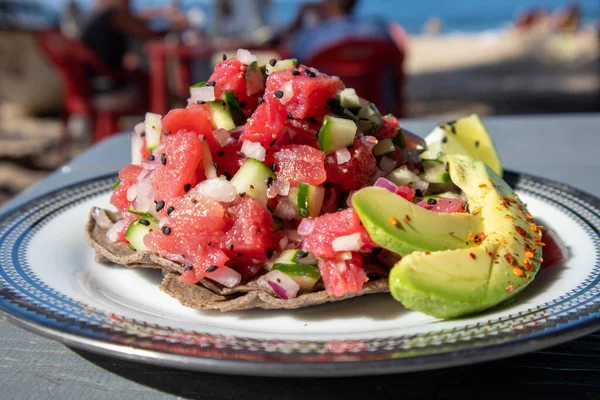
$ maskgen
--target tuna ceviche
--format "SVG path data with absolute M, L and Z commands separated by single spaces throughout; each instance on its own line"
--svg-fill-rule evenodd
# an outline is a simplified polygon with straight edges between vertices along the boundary
M 170 111 L 164 116 L 148 113 L 131 135 L 131 163 L 122 168 L 109 201 L 118 212 L 93 208 L 85 230 L 98 258 L 131 267 L 161 268 L 166 275 L 160 288 L 189 307 L 226 311 L 253 308 L 298 308 L 370 293 L 389 292 L 406 307 L 438 317 L 449 318 L 480 311 L 513 297 L 533 280 L 543 260 L 552 264 L 564 257 L 554 239 L 547 240 L 523 204 L 502 179 L 502 167 L 490 137 L 476 115 L 439 125 L 425 140 L 401 127 L 394 115 L 382 115 L 375 106 L 337 78 L 298 63 L 295 59 L 273 60 L 261 66 L 256 57 L 246 50 L 238 50 L 237 56 L 218 63 L 209 79 L 191 87 L 187 107 Z

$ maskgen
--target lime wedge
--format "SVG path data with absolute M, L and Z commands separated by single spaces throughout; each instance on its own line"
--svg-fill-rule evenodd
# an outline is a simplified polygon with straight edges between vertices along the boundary
M 495 172 L 500 176 L 504 175 L 502 165 L 491 138 L 477 114 L 474 114 L 467 117 L 451 122 L 442 124 L 438 127 L 425 139 L 428 145 L 428 150 L 420 155 L 424 159 L 437 159 L 446 154 L 464 154 L 483 161 Z

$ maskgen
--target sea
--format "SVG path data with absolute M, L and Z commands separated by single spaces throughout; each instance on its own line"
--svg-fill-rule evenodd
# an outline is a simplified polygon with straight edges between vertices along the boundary
M 442 21 L 443 33 L 449 34 L 495 30 L 504 28 L 510 25 L 521 12 L 534 8 L 542 8 L 550 12 L 554 12 L 570 4 L 578 4 L 582 13 L 582 21 L 584 25 L 600 25 L 600 0 L 582 0 L 576 1 L 554 0 L 417 0 L 359 0 L 356 11 L 358 17 L 376 17 L 399 22 L 410 33 L 421 33 L 425 22 L 434 16 Z M 268 0 L 269 5 L 268 20 L 275 29 L 284 27 L 294 18 L 304 1 L 298 0 Z M 209 22 L 215 0 L 179 0 L 178 2 L 183 9 L 188 10 L 200 9 L 207 15 Z M 174 0 L 132 0 L 132 5 L 135 9 L 166 6 Z M 57 10 L 63 9 L 67 0 L 36 0 Z M 89 9 L 95 0 L 76 0 L 85 9 Z M 232 0 L 244 2 L 249 0 Z

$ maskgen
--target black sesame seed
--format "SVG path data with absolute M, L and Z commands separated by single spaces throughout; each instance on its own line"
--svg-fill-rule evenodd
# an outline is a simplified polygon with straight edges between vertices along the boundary
M 227 55 L 225 54 L 222 55 L 222 59 L 223 61 L 227 60 Z
M 162 153 L 161 156 L 161 161 L 162 165 L 166 165 L 167 161 L 167 158 L 165 153 Z
M 276 66 L 274 65 L 278 62 L 277 61 L 276 59 L 273 59 L 269 60 L 270 67 L 271 66 Z
M 448 139 L 445 135 L 442 140 L 442 143 L 447 143 Z
M 266 255 L 267 259 L 269 259 L 273 256 L 274 252 L 274 250 L 272 248 L 268 248 L 266 251 Z
M 278 90 L 274 92 L 274 96 L 278 98 L 279 99 L 281 99 L 282 98 L 284 94 L 283 91 L 279 90 Z
M 246 107 L 249 104 L 245 101 L 243 101 L 239 103 L 239 107 L 242 108 Z
M 151 154 L 147 157 L 148 162 L 149 161 L 153 161 L 155 160 L 155 156 Z
M 156 211 L 159 212 L 164 208 L 165 204 L 165 202 L 161 200 L 161 201 L 156 202 Z
M 304 71 L 306 75 L 312 78 L 316 77 L 316 75 L 312 70 L 308 69 L 307 69 Z
M 210 273 L 216 271 L 218 267 L 215 265 L 213 265 L 209 267 L 206 270 L 206 272 Z
M 219 168 L 219 166 L 217 162 L 214 162 L 214 166 L 217 171 Z
M 293 70 L 292 73 L 292 75 L 297 76 L 301 75 L 301 72 L 297 70 Z
M 221 157 L 225 155 L 225 152 L 222 150 L 220 149 L 216 151 L 217 156 Z
M 243 197 L 247 194 L 245 192 L 241 192 L 240 194 L 239 192 L 239 197 Z
M 184 268 L 184 272 L 187 272 L 192 270 L 193 269 L 193 265 L 188 265 Z
M 144 132 L 143 133 L 142 132 L 140 136 L 142 137 L 145 137 L 146 135 L 146 133 Z
M 206 84 L 206 86 L 215 86 L 216 84 L 216 82 L 214 81 L 208 81 Z
M 236 154 L 237 155 L 240 157 L 245 157 L 245 153 L 244 155 L 241 151 L 237 151 Z
M 250 184 L 249 187 L 251 190 L 255 189 L 254 185 Z
M 207 244 L 208 247 L 212 246 L 212 242 L 210 240 Z
M 150 224 L 150 222 L 149 221 L 144 219 L 140 219 L 139 222 L 141 224 L 145 226 L 149 226 Z
M 166 226 L 164 226 L 163 228 L 162 226 L 162 231 L 164 235 L 168 235 L 172 232 L 171 231 L 170 227 Z
M 278 164 L 274 163 L 273 162 L 271 170 L 272 169 L 274 171 L 276 171 L 277 167 L 277 165 Z
M 289 119 L 293 119 L 293 115 L 290 113 L 289 112 L 287 116 L 288 118 Z
M 437 200 L 433 198 L 429 198 L 427 201 L 427 202 L 429 205 L 433 205 L 437 204 Z
M 267 179 L 266 183 L 267 185 L 267 187 L 271 187 L 272 183 L 273 185 L 274 180 L 273 178 L 269 176 Z
M 231 178 L 231 174 L 228 172 L 224 172 L 222 175 L 226 177 L 227 180 L 230 180 Z
M 187 183 L 189 184 L 185 184 L 184 187 L 184 191 L 187 192 L 191 189 L 191 184 Z
M 276 140 L 272 140 L 269 144 L 269 146 L 273 146 L 276 142 Z
M 197 104 L 201 105 L 207 103 L 205 101 L 199 100 L 198 99 Z
M 415 195 L 418 197 L 423 197 L 423 193 L 422 190 L 418 189 L 415 190 Z
M 234 247 L 234 246 L 232 243 L 229 248 L 230 251 L 233 251 Z
M 259 97 L 258 100 L 257 99 L 259 105 L 263 103 L 263 98 L 261 97 Z
M 480 143 L 479 141 L 475 141 L 475 147 L 478 148 Z
M 170 215 L 172 215 L 170 214 L 174 211 L 174 207 L 170 206 L 167 210 L 167 214 Z

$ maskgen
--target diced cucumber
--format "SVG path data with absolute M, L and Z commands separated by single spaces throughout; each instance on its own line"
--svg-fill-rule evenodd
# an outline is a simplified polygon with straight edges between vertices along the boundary
M 419 176 L 415 174 L 411 171 L 405 168 L 397 168 L 385 177 L 387 179 L 399 186 L 410 186 L 414 183 L 420 180 Z
M 229 110 L 231 116 L 235 125 L 238 126 L 245 124 L 246 119 L 240 107 L 237 97 L 234 92 L 227 91 L 222 94 Z
M 274 172 L 268 166 L 255 159 L 247 158 L 236 174 L 232 177 L 231 182 L 237 189 L 238 194 L 244 193 L 251 196 L 260 201 L 266 203 L 268 199 L 267 192 L 269 186 L 268 182 L 274 180 L 276 177 Z
M 228 131 L 234 129 L 236 125 L 233 120 L 232 116 L 227 106 L 227 103 L 223 101 L 213 101 L 207 103 L 210 111 L 212 124 L 215 129 L 224 129 Z
M 161 115 L 156 114 L 147 112 L 145 115 L 145 127 L 146 147 L 149 152 L 153 150 L 160 145 L 162 132 L 162 119 Z
M 190 91 L 193 88 L 197 88 L 202 87 L 206 85 L 206 81 L 203 81 L 199 82 L 191 86 L 190 87 Z
M 436 160 L 422 160 L 421 163 L 424 169 L 424 172 L 420 174 L 420 178 L 428 182 L 433 183 L 447 183 L 451 181 L 449 173 L 446 168 L 446 163 Z
M 272 270 L 279 270 L 292 278 L 299 285 L 301 289 L 307 290 L 311 289 L 317 283 L 321 276 L 318 268 L 312 265 L 300 264 L 291 264 L 275 263 L 272 268 Z
M 388 138 L 388 139 L 379 140 L 379 142 L 375 145 L 373 149 L 373 153 L 375 156 L 379 156 L 393 152 L 395 150 L 395 146 L 393 142 L 393 140 Z
M 130 205 L 127 210 L 127 212 L 145 217 L 154 218 L 153 215 L 148 212 L 138 211 L 140 210 L 135 210 L 132 205 Z
M 265 79 L 256 61 L 253 61 L 248 67 L 245 73 L 246 87 L 246 95 L 251 96 L 261 91 L 264 87 L 264 81 Z
M 290 59 L 280 60 L 275 63 L 276 64 L 272 66 L 269 64 L 266 65 L 266 71 L 267 75 L 268 75 L 275 72 L 294 68 L 298 67 L 299 64 L 297 59 L 293 58 Z
M 325 116 L 323 120 L 321 128 L 318 134 L 318 138 L 319 146 L 326 155 L 336 150 L 347 147 L 353 144 L 357 131 L 357 125 L 352 121 L 347 119 L 330 116 Z
M 149 251 L 145 245 L 143 240 L 146 235 L 158 227 L 158 222 L 154 218 L 148 217 L 144 217 L 135 220 L 131 222 L 125 234 L 125 238 L 129 241 L 130 248 L 136 251 Z
M 361 102 L 361 108 L 358 112 L 357 116 L 359 120 L 357 124 L 359 128 L 365 135 L 369 135 L 373 133 L 382 125 L 383 121 L 381 115 L 376 106 L 372 103 L 367 103 Z
M 327 104 L 333 113 L 337 116 L 342 118 L 351 120 L 356 123 L 359 121 L 359 118 L 349 110 L 344 107 L 340 104 L 339 100 L 335 98 L 331 98 L 327 100 Z
M 355 89 L 351 88 L 346 88 L 339 92 L 337 98 L 341 106 L 351 111 L 352 113 L 357 114 L 361 108 L 361 104 L 358 96 L 356 93 Z
M 205 171 L 206 178 L 209 179 L 217 178 L 218 177 L 217 173 L 210 150 L 206 136 L 203 139 L 203 150 L 202 159 L 203 167 Z
M 404 132 L 402 128 L 400 128 L 397 133 L 397 134 L 392 140 L 395 145 L 402 149 L 406 148 L 406 144 L 404 138 Z
M 297 213 L 299 217 L 316 217 L 320 215 L 320 211 L 324 200 L 325 188 L 301 182 L 298 187 L 297 198 Z
M 283 250 L 280 254 L 277 259 L 274 260 L 273 264 L 297 264 L 297 255 L 302 252 L 302 250 L 294 249 L 289 249 L 287 250 Z

